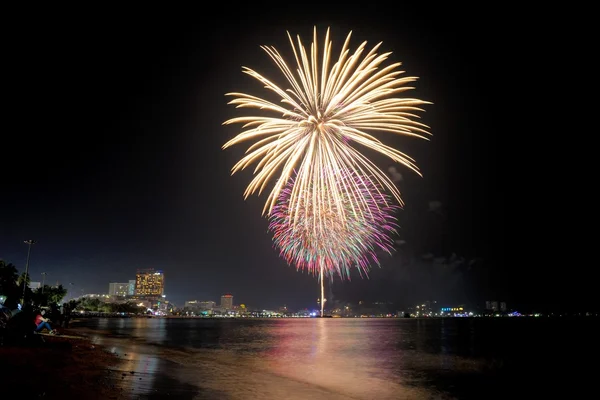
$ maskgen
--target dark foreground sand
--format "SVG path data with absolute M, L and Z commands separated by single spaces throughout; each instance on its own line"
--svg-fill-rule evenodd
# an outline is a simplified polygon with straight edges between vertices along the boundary
M 0 398 L 30 399 L 122 399 L 126 398 L 115 384 L 117 380 L 122 378 L 120 365 L 122 361 L 115 355 L 94 344 L 90 340 L 66 338 L 59 335 L 54 337 L 45 336 L 45 344 L 38 346 L 0 346 Z M 63 334 L 80 336 L 76 329 L 61 330 Z

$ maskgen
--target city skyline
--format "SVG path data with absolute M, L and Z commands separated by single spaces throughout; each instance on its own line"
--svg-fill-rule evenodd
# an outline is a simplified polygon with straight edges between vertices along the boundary
M 220 297 L 220 302 L 203 298 L 188 299 L 182 304 L 175 304 L 171 302 L 164 296 L 148 296 L 138 293 L 127 293 L 127 288 L 121 290 L 120 286 L 130 287 L 133 280 L 126 283 L 110 282 L 108 293 L 85 293 L 81 297 L 86 297 L 102 299 L 107 302 L 115 301 L 120 302 L 136 302 L 142 300 L 164 301 L 171 304 L 179 312 L 183 310 L 219 310 L 223 312 L 245 310 L 251 311 L 271 309 L 279 311 L 283 310 L 292 312 L 301 311 L 313 311 L 316 315 L 319 311 L 319 299 L 312 305 L 308 305 L 295 309 L 288 307 L 285 302 L 276 306 L 247 305 L 242 301 L 234 302 L 234 296 L 230 293 L 223 293 Z M 339 300 L 336 304 L 329 304 L 326 308 L 330 313 L 340 307 L 348 310 L 350 306 L 354 307 L 367 306 L 387 306 L 390 312 L 393 307 L 400 308 L 393 312 L 394 314 L 410 312 L 415 316 L 440 316 L 457 314 L 457 316 L 474 316 L 466 311 L 473 310 L 477 312 L 500 313 L 514 315 L 523 315 L 517 311 L 508 307 L 506 301 L 488 300 L 481 304 L 452 304 L 448 301 L 426 300 L 412 305 L 402 304 L 402 305 L 384 302 L 367 303 L 360 301 L 353 303 Z M 527 313 L 535 312 L 532 310 L 521 310 Z
M 184 300 L 180 303 L 175 302 L 164 294 L 164 271 L 151 268 L 137 269 L 136 280 L 130 280 L 126 282 L 108 282 L 108 292 L 101 291 L 95 292 L 83 292 L 79 295 L 66 294 L 65 300 L 72 300 L 87 297 L 103 299 L 108 302 L 137 301 L 164 302 L 180 310 L 192 304 L 195 309 L 201 304 L 200 308 L 228 310 L 236 310 L 241 308 L 253 310 L 278 309 L 283 308 L 296 311 L 305 310 L 319 312 L 320 304 L 319 298 L 310 302 L 292 307 L 288 307 L 286 299 L 270 304 L 253 304 L 249 308 L 244 300 L 235 304 L 233 300 L 234 296 L 231 292 L 222 292 L 219 302 L 209 299 L 210 296 L 199 294 L 186 297 L 178 296 Z M 459 316 L 473 316 L 462 313 L 463 309 L 469 309 L 477 313 L 488 312 L 498 312 L 515 316 L 532 315 L 541 313 L 545 315 L 595 315 L 598 311 L 592 303 L 580 304 L 574 307 L 568 302 L 558 306 L 552 306 L 550 302 L 542 302 L 532 305 L 512 304 L 509 308 L 505 299 L 489 300 L 489 296 L 483 301 L 475 299 L 457 301 L 452 299 L 424 300 L 432 297 L 422 296 L 415 302 L 400 302 L 373 300 L 372 301 L 352 300 L 335 298 L 331 292 L 325 309 L 330 312 L 334 308 L 338 308 L 344 305 L 377 305 L 385 304 L 389 307 L 396 307 L 398 312 L 405 310 L 422 311 L 426 306 L 429 311 L 430 316 L 442 316 L 434 313 L 438 309 L 442 312 L 458 312 Z M 153 294 L 148 294 L 137 288 L 140 274 L 161 275 L 159 291 Z M 35 290 L 42 286 L 41 282 L 30 281 L 28 285 L 30 289 Z M 56 287 L 61 283 L 54 285 L 46 284 L 46 286 Z

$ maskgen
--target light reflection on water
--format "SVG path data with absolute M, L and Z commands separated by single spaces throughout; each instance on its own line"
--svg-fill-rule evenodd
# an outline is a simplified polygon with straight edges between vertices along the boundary
M 318 319 L 311 323 L 279 324 L 275 327 L 273 336 L 277 344 L 260 355 L 268 364 L 271 371 L 278 375 L 301 381 L 331 390 L 337 393 L 359 398 L 375 398 L 380 399 L 397 398 L 400 394 L 417 396 L 418 391 L 402 384 L 402 376 L 393 373 L 385 367 L 391 353 L 385 351 L 385 342 L 379 335 L 372 332 L 368 325 L 346 324 L 341 320 Z
M 494 376 L 496 367 L 538 368 L 543 365 L 528 365 L 537 359 L 535 353 L 547 351 L 544 346 L 533 347 L 547 328 L 537 322 L 519 321 L 443 320 L 377 319 L 279 319 L 262 320 L 175 319 L 134 318 L 130 319 L 94 319 L 81 322 L 93 332 L 93 340 L 108 347 L 125 359 L 125 369 L 131 369 L 140 382 L 131 382 L 126 388 L 139 395 L 169 391 L 173 395 L 178 389 L 181 398 L 264 399 L 417 399 L 468 398 L 491 398 L 490 394 L 482 395 L 481 391 L 503 384 L 503 379 Z M 535 355 L 528 358 L 520 354 Z

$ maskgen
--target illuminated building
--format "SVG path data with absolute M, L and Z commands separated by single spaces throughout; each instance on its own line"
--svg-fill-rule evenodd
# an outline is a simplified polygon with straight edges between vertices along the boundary
M 225 294 L 221 296 L 221 300 L 220 307 L 225 310 L 232 310 L 233 308 L 233 295 L 229 294 Z
M 109 283 L 109 289 L 108 294 L 112 296 L 127 296 L 129 293 L 129 283 Z
M 164 292 L 164 275 L 162 270 L 146 269 L 144 270 L 138 270 L 136 275 L 135 292 L 135 296 L 148 296 L 155 297 L 162 296 Z

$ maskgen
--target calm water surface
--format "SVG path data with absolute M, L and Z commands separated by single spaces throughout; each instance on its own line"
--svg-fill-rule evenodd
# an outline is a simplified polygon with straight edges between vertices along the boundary
M 132 318 L 128 319 L 84 319 L 78 324 L 90 333 L 96 342 L 106 346 L 125 360 L 126 365 L 118 385 L 134 398 L 249 399 L 490 399 L 529 395 L 537 398 L 562 394 L 574 399 L 589 388 L 597 373 L 598 337 L 598 321 L 594 319 L 571 320 L 515 318 L 480 319 L 169 319 Z

